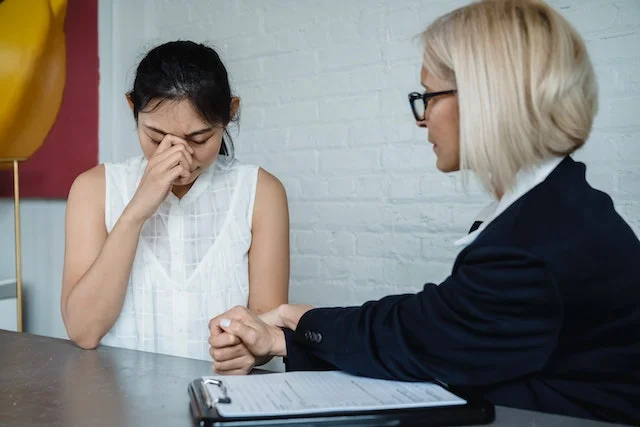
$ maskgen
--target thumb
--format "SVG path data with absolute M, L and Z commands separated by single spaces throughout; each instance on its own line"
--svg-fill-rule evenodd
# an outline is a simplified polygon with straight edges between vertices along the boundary
M 260 352 L 260 333 L 254 328 L 240 320 L 235 319 L 233 320 L 224 318 L 220 320 L 220 327 L 226 332 L 235 336 L 240 339 L 245 346 L 253 353 Z
M 236 336 L 242 340 L 247 336 L 248 330 L 252 328 L 250 328 L 243 322 L 239 320 L 233 320 L 226 318 L 221 318 L 219 324 L 219 328 L 223 331 Z

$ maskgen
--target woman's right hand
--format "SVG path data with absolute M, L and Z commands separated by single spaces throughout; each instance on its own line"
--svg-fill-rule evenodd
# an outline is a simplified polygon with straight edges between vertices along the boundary
M 139 221 L 146 221 L 157 209 L 172 188 L 174 181 L 181 177 L 186 180 L 190 175 L 193 162 L 192 156 L 193 150 L 185 140 L 172 135 L 165 135 L 154 154 L 150 157 L 142 178 L 132 199 L 126 208 L 126 212 L 129 217 Z

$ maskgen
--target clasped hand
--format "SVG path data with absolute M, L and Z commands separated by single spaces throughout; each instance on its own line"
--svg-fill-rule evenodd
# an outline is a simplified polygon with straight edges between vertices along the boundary
M 249 373 L 254 367 L 265 363 L 273 356 L 286 356 L 286 345 L 282 326 L 295 330 L 301 316 L 313 307 L 305 305 L 291 305 L 285 304 L 270 312 L 259 315 L 242 306 L 237 306 L 226 312 L 210 320 L 209 324 L 210 334 L 209 342 L 210 346 L 210 353 L 214 361 L 213 369 L 216 373 L 228 375 L 241 375 Z

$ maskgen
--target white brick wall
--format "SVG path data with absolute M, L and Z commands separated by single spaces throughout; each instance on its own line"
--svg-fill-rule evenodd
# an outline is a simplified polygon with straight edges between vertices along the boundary
M 260 164 L 283 180 L 290 198 L 292 259 L 291 300 L 323 305 L 355 304 L 390 293 L 416 291 L 427 281 L 439 281 L 446 276 L 457 253 L 451 242 L 466 232 L 479 208 L 489 199 L 473 188 L 465 195 L 458 176 L 439 174 L 424 130 L 414 127 L 405 94 L 419 88 L 419 46 L 413 38 L 436 16 L 467 1 L 439 0 L 190 0 L 172 1 L 146 0 L 102 0 L 101 11 L 110 10 L 112 34 L 100 33 L 102 50 L 108 53 L 101 59 L 102 97 L 108 97 L 101 113 L 102 159 L 119 159 L 138 152 L 133 127 L 123 96 L 130 83 L 135 65 L 149 47 L 161 41 L 186 37 L 215 45 L 229 69 L 235 91 L 242 99 L 241 131 L 235 141 L 239 159 Z M 640 232 L 640 114 L 640 0 L 556 0 L 552 2 L 585 36 L 600 79 L 601 107 L 593 137 L 576 157 L 587 163 L 591 184 L 610 193 L 623 216 Z

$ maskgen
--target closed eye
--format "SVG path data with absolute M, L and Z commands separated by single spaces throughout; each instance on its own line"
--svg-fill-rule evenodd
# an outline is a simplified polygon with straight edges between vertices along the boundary
M 187 140 L 198 145 L 202 145 L 207 143 L 207 142 L 213 138 L 213 136 L 217 133 L 214 129 L 214 131 L 207 135 L 197 135 L 198 139 L 194 139 L 194 137 L 187 137 Z
M 148 135 L 147 135 L 151 141 L 152 142 L 156 144 L 160 144 L 161 142 L 161 140 L 156 140 L 153 138 L 152 138 Z

